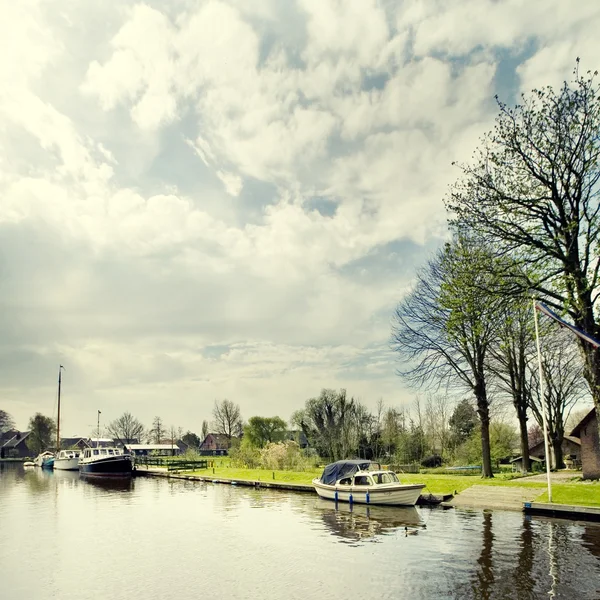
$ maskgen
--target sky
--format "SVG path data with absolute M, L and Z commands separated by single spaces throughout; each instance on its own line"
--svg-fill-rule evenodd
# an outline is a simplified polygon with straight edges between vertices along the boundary
M 380 397 L 388 406 L 408 406 L 419 391 L 407 388 L 396 374 L 398 363 L 389 345 L 391 313 L 411 286 L 415 273 L 448 236 L 443 201 L 447 188 L 460 176 L 452 161 L 467 161 L 484 133 L 491 129 L 497 111 L 494 96 L 513 104 L 522 92 L 569 79 L 578 55 L 583 70 L 600 68 L 600 3 L 539 0 L 372 1 L 368 0 L 271 0 L 108 2 L 1 0 L 0 75 L 0 404 L 23 430 L 34 412 L 55 416 L 58 364 L 64 365 L 60 426 L 65 435 L 90 434 L 99 409 L 105 424 L 128 410 L 148 427 L 156 414 L 168 425 L 198 432 L 217 400 L 228 398 L 240 405 L 243 417 L 278 415 L 285 419 L 323 388 L 341 388 L 373 409 Z

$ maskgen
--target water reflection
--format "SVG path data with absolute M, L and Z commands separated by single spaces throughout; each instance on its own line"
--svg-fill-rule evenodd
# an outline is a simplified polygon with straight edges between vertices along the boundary
M 480 554 L 477 560 L 478 567 L 473 584 L 473 597 L 480 598 L 487 600 L 491 597 L 491 593 L 495 579 L 492 560 L 494 536 L 492 528 L 492 511 L 485 511 L 483 514 L 482 539 L 482 546 Z
M 133 477 L 87 477 L 84 475 L 77 474 L 80 481 L 99 490 L 101 490 L 107 493 L 120 493 L 133 491 L 135 486 Z
M 524 516 L 520 540 L 520 545 L 514 579 L 517 583 L 517 596 L 518 600 L 522 600 L 533 598 L 534 586 L 534 582 L 532 578 L 532 568 L 534 559 L 533 540 L 533 530 L 530 516 Z
M 418 533 L 418 528 L 424 526 L 419 513 L 415 507 L 392 507 L 372 506 L 343 503 L 337 503 L 319 498 L 315 503 L 315 508 L 320 514 L 323 522 L 333 535 L 340 537 L 344 541 L 357 542 L 375 538 L 401 530 L 404 535 L 413 535 Z

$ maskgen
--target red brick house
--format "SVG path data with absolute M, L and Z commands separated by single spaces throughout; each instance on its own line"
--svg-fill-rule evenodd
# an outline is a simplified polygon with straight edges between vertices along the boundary
M 600 443 L 598 433 L 598 422 L 595 408 L 592 409 L 580 422 L 572 431 L 571 435 L 580 439 L 581 445 L 582 478 L 586 479 L 600 479 Z
M 231 443 L 225 434 L 209 433 L 200 445 L 199 450 L 200 454 L 205 455 L 227 455 Z

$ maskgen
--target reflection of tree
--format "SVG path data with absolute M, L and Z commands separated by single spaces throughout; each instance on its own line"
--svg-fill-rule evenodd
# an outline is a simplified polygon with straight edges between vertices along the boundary
M 494 536 L 492 530 L 492 514 L 489 510 L 483 513 L 483 527 L 482 536 L 483 540 L 481 552 L 477 562 L 479 567 L 476 573 L 476 578 L 473 582 L 473 592 L 475 598 L 480 598 L 487 600 L 491 597 L 492 589 L 494 582 L 494 577 L 492 559 Z
M 520 538 L 520 547 L 514 580 L 518 599 L 533 598 L 534 583 L 532 576 L 532 569 L 534 556 L 533 541 L 533 531 L 530 517 L 524 516 L 523 525 Z
M 600 532 L 597 526 L 592 526 L 586 525 L 582 534 L 581 538 L 583 547 L 596 557 L 600 559 Z
M 343 542 L 348 540 L 355 542 L 388 534 L 400 529 L 408 528 L 412 532 L 416 532 L 416 528 L 422 525 L 418 510 L 413 507 L 380 507 L 361 505 L 352 505 L 321 500 L 316 503 L 315 509 L 320 512 L 322 520 L 333 535 L 341 538 Z

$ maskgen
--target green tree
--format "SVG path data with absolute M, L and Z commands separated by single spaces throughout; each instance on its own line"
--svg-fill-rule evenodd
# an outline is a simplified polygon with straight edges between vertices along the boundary
M 355 407 L 354 399 L 347 399 L 346 390 L 323 389 L 318 398 L 312 398 L 307 401 L 303 410 L 295 412 L 293 419 L 302 429 L 312 446 L 316 448 L 320 456 L 326 457 L 335 460 L 346 458 L 352 453 L 356 451 L 356 447 L 349 447 L 349 438 L 345 434 L 348 424 L 352 421 Z
M 204 441 L 209 432 L 209 424 L 207 420 L 203 420 L 201 433 L 202 441 Z
M 7 412 L 1 409 L 0 410 L 0 434 L 14 429 L 15 425 L 14 421 L 11 415 Z
M 266 417 L 254 416 L 249 419 L 248 423 L 244 428 L 244 437 L 248 439 L 249 443 L 256 447 L 261 448 L 272 442 L 278 442 L 284 439 L 287 427 L 286 422 L 278 416 L 272 417 Z
M 452 438 L 452 442 L 455 447 L 459 446 L 467 440 L 471 435 L 477 424 L 477 414 L 471 403 L 468 399 L 462 399 L 456 406 L 449 420 L 449 424 Z
M 180 439 L 191 448 L 197 450 L 199 447 L 202 441 L 196 434 L 188 430 Z
M 600 293 L 600 109 L 600 87 L 597 82 L 597 72 L 580 76 L 578 59 L 573 80 L 556 91 L 550 87 L 531 91 L 514 109 L 499 101 L 495 129 L 483 138 L 472 162 L 461 166 L 463 177 L 452 189 L 446 202 L 451 215 L 451 224 L 458 230 L 469 230 L 484 238 L 498 255 L 511 256 L 524 270 L 512 279 L 520 292 L 529 295 L 533 291 L 547 303 L 570 318 L 579 329 L 600 339 L 600 323 L 597 318 Z M 600 416 L 600 350 L 581 338 L 577 338 L 585 363 L 585 375 L 593 396 L 596 411 Z
M 399 304 L 394 315 L 392 334 L 392 345 L 408 368 L 399 373 L 413 384 L 437 387 L 444 383 L 469 389 L 474 395 L 480 424 L 482 451 L 482 477 L 493 477 L 489 441 L 489 407 L 487 362 L 491 345 L 494 341 L 498 312 L 502 299 L 496 295 L 486 294 L 484 290 L 493 288 L 494 272 L 488 266 L 494 259 L 486 248 L 466 236 L 457 236 L 419 273 L 416 286 Z
M 31 434 L 27 438 L 26 443 L 28 447 L 34 454 L 38 454 L 53 446 L 54 441 L 53 437 L 56 431 L 56 426 L 54 420 L 39 413 L 37 413 L 30 419 L 28 427 Z

